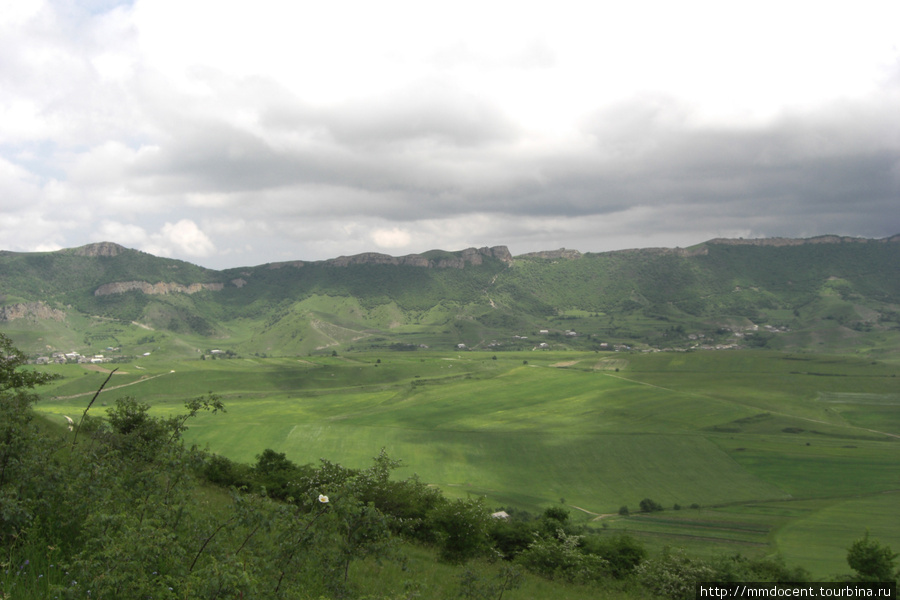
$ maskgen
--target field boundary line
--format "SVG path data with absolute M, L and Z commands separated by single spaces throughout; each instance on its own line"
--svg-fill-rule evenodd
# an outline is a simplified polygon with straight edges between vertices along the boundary
M 675 394 L 680 394 L 743 407 L 754 410 L 763 410 L 763 409 L 731 400 L 725 400 L 706 395 L 693 392 L 681 391 L 621 376 L 606 372 L 602 372 L 603 375 L 620 379 L 626 381 L 655 388 Z M 816 419 L 791 414 L 773 410 L 766 410 L 767 413 L 835 427 L 844 427 L 857 430 L 870 432 L 889 437 L 900 439 L 900 435 L 849 424 L 836 424 Z
M 149 381 L 156 378 L 175 373 L 174 369 L 168 372 L 150 376 L 146 376 L 132 382 L 105 388 L 100 393 L 116 390 L 141 383 Z M 58 400 L 65 400 L 74 399 L 80 397 L 92 395 L 96 393 L 95 391 L 90 391 L 72 395 L 60 396 L 52 396 L 53 399 Z

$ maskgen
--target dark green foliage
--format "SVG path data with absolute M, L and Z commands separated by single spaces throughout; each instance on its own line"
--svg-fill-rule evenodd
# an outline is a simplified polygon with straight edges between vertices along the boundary
M 545 509 L 541 516 L 542 520 L 549 523 L 552 523 L 556 526 L 564 526 L 568 523 L 570 514 L 568 510 L 559 506 L 552 506 Z
M 307 496 L 312 492 L 307 488 L 301 486 L 299 482 L 304 478 L 311 475 L 312 468 L 308 466 L 301 468 L 286 458 L 285 453 L 278 453 L 270 449 L 265 449 L 257 458 L 257 462 L 253 468 L 250 480 L 247 483 L 252 491 L 264 491 L 268 496 L 282 500 L 290 498 Z
M 32 392 L 34 387 L 49 381 L 49 376 L 19 368 L 26 363 L 25 356 L 13 346 L 11 340 L 0 332 L 0 542 L 3 548 L 11 548 L 39 515 L 44 506 L 44 495 L 47 489 L 58 476 L 49 461 L 52 450 L 43 444 L 42 436 L 34 424 L 31 407 L 38 397 Z
M 602 557 L 607 563 L 607 569 L 610 575 L 617 579 L 622 579 L 632 574 L 637 567 L 647 557 L 647 551 L 641 543 L 630 535 L 623 533 L 609 537 L 594 535 L 585 537 L 582 544 L 584 552 Z
M 891 548 L 869 537 L 869 533 L 867 530 L 864 537 L 854 542 L 847 551 L 847 562 L 855 573 L 852 578 L 854 581 L 869 582 L 888 582 L 897 580 L 900 575 L 895 564 L 898 554 L 894 553 Z
M 646 513 L 663 511 L 664 507 L 659 503 L 649 498 L 646 498 L 640 501 L 640 511 Z
M 800 567 L 792 568 L 787 567 L 781 557 L 751 559 L 738 554 L 733 556 L 724 556 L 712 561 L 709 566 L 715 571 L 714 580 L 723 583 L 735 583 L 751 581 L 766 582 L 805 582 L 810 580 L 810 574 Z
M 491 543 L 494 549 L 506 560 L 511 560 L 528 548 L 534 540 L 538 530 L 536 523 L 513 519 L 495 519 L 490 531 Z
M 253 477 L 252 468 L 248 465 L 233 462 L 226 457 L 215 454 L 211 454 L 205 457 L 201 471 L 203 477 L 212 483 L 223 487 L 248 488 L 252 485 Z
M 582 536 L 568 534 L 561 528 L 551 535 L 543 534 L 537 535 L 528 548 L 519 555 L 517 561 L 529 571 L 550 579 L 559 579 L 572 583 L 586 583 L 599 580 L 608 575 L 609 569 L 608 562 L 598 555 L 584 552 L 581 546 Z
M 671 549 L 667 548 L 657 557 L 642 562 L 635 571 L 638 580 L 653 593 L 659 596 L 676 600 L 686 600 L 694 597 L 696 584 L 700 582 L 715 581 L 715 570 L 707 562 L 688 556 L 682 549 Z
M 491 518 L 481 498 L 442 502 L 428 514 L 429 527 L 435 532 L 441 557 L 448 562 L 461 563 L 472 558 L 486 554 L 490 548 L 489 537 Z

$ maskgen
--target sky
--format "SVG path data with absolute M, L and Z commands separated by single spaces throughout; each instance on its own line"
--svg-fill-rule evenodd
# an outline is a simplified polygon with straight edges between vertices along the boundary
M 403 255 L 431 250 L 506 245 L 514 255 L 563 247 L 593 252 L 640 247 L 685 247 L 716 237 L 807 237 L 830 234 L 883 238 L 900 232 L 900 1 L 847 1 L 500 1 L 142 0 L 3 0 L 0 4 L 0 250 L 47 251 L 105 241 L 218 269 L 289 260 L 319 260 L 364 252 Z

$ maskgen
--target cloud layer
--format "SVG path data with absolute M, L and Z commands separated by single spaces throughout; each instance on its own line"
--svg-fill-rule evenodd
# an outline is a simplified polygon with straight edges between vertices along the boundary
M 218 268 L 289 259 L 319 259 L 372 250 L 401 253 L 507 243 L 514 253 L 566 246 L 592 252 L 625 247 L 690 245 L 716 236 L 805 236 L 829 233 L 882 237 L 900 232 L 900 38 L 895 31 L 900 9 L 894 2 L 861 2 L 850 13 L 812 3 L 755 3 L 752 15 L 720 3 L 641 3 L 585 9 L 582 2 L 553 2 L 532 11 L 516 3 L 453 3 L 441 7 L 413 2 L 282 3 L 264 0 L 250 4 L 157 0 L 136 3 L 17 0 L 0 17 L 0 247 L 11 250 L 46 250 L 105 240 Z

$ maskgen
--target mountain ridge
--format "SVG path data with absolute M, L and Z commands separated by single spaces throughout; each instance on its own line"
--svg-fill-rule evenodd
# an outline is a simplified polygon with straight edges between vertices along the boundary
M 631 253 L 636 252 L 681 253 L 688 255 L 707 245 L 762 246 L 778 247 L 814 244 L 870 243 L 900 243 L 900 233 L 882 238 L 871 238 L 827 234 L 805 238 L 775 237 L 753 238 L 713 238 L 686 248 L 676 247 L 638 247 L 596 252 L 582 252 L 576 249 L 563 248 L 530 252 L 513 255 L 506 245 L 474 247 L 453 251 L 435 249 L 424 252 L 397 256 L 371 251 L 319 260 L 297 259 L 264 263 L 259 265 L 231 267 L 224 269 L 208 269 L 222 272 L 264 266 L 279 268 L 286 266 L 300 267 L 313 263 L 324 263 L 336 266 L 346 266 L 352 264 L 387 264 L 444 268 L 450 267 L 459 268 L 466 262 L 478 260 L 475 256 L 493 256 L 509 262 L 515 259 L 535 258 L 554 259 L 576 259 L 586 254 Z M 52 252 L 89 257 L 115 257 L 126 251 L 137 252 L 154 256 L 139 250 L 126 247 L 115 242 L 105 241 L 86 244 L 82 246 L 57 250 Z M 428 257 L 429 253 L 462 254 L 462 261 L 436 261 Z M 0 250 L 0 254 L 42 254 L 35 253 Z
M 0 252 L 0 326 L 32 340 L 31 348 L 62 343 L 85 349 L 106 336 L 111 347 L 129 346 L 128 340 L 144 339 L 148 330 L 159 332 L 152 338 L 183 346 L 203 344 L 202 339 L 238 352 L 300 354 L 331 348 L 458 346 L 507 349 L 533 347 L 536 335 L 550 336 L 540 342 L 552 347 L 604 349 L 616 345 L 649 349 L 756 346 L 778 349 L 896 351 L 900 345 L 900 235 L 879 239 L 827 236 L 812 238 L 713 239 L 687 248 L 643 248 L 595 253 L 563 249 L 513 256 L 506 246 L 431 251 L 396 257 L 374 252 L 319 261 L 292 261 L 216 270 L 103 242 L 53 252 L 31 253 Z

